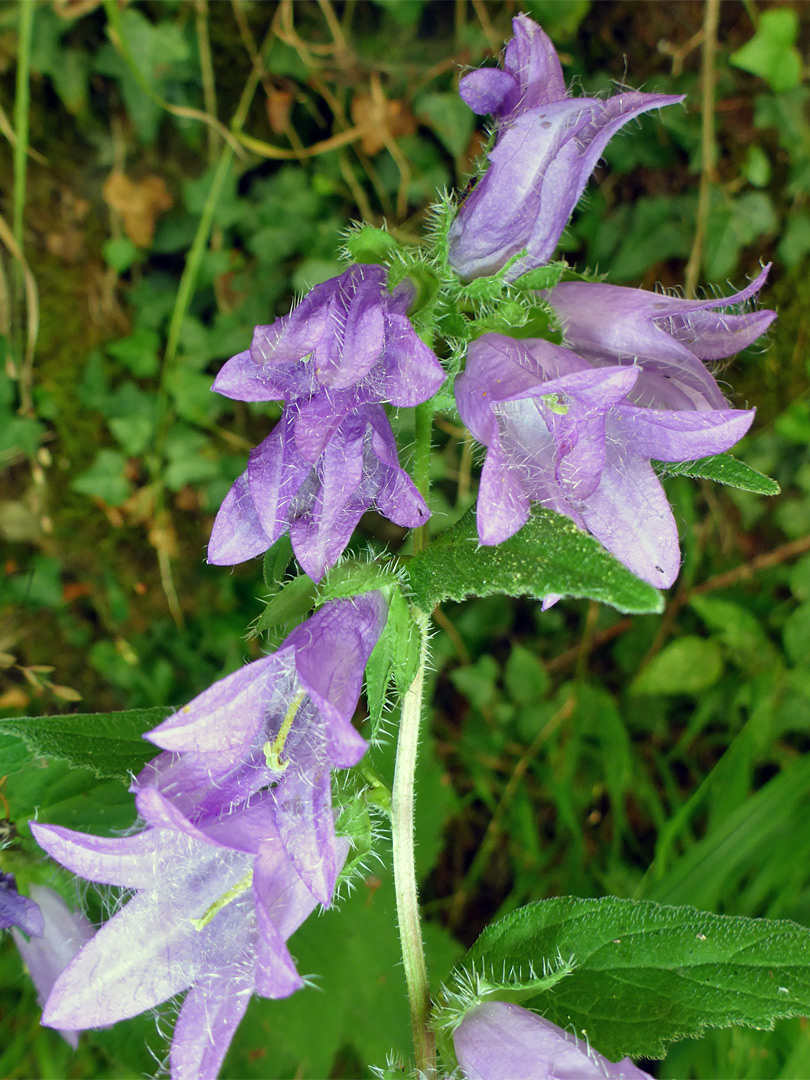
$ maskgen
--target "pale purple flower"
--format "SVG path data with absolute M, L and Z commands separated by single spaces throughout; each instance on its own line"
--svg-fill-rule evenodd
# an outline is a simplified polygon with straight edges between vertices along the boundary
M 469 1011 L 453 1034 L 455 1052 L 465 1080 L 591 1080 L 650 1080 L 649 1075 L 641 1070 L 627 1057 L 615 1064 L 593 1049 L 582 1039 L 522 1007 L 502 1002 L 485 1001 Z
M 274 785 L 268 795 L 284 851 L 315 898 L 328 906 L 339 869 L 332 805 L 331 769 L 355 766 L 368 746 L 350 722 L 361 691 L 364 668 L 386 622 L 387 604 L 378 590 L 354 598 L 331 601 L 293 631 L 276 651 L 217 682 L 147 735 L 148 739 L 168 752 L 149 764 L 138 778 L 136 789 L 154 784 L 193 820 L 240 803 L 267 785 Z
M 30 888 L 32 896 L 42 914 L 43 928 L 42 935 L 28 940 L 16 929 L 12 930 L 12 935 L 37 991 L 37 1000 L 43 1007 L 57 978 L 82 947 L 90 940 L 95 932 L 94 928 L 81 912 L 71 910 L 59 894 L 47 887 L 34 885 Z M 62 1030 L 61 1034 L 74 1049 L 78 1046 L 78 1036 L 74 1030 Z
M 364 264 L 350 266 L 344 273 L 313 288 L 292 312 L 268 326 L 256 326 L 250 350 L 234 357 L 222 367 L 212 389 L 230 398 L 247 401 L 304 401 L 325 390 L 337 413 L 345 416 L 351 407 L 372 402 L 386 401 L 398 406 L 413 406 L 435 395 L 445 378 L 437 357 L 415 332 L 406 313 L 415 293 L 412 285 L 405 280 L 391 294 L 387 288 L 387 272 L 384 267 Z
M 221 506 L 214 523 L 208 548 L 208 562 L 218 565 L 235 565 L 267 550 L 278 537 L 289 531 L 295 556 L 306 573 L 317 582 L 342 554 L 363 514 L 372 508 L 402 527 L 411 528 L 424 524 L 431 514 L 408 474 L 399 465 L 397 448 L 388 418 L 381 405 L 366 405 L 356 409 L 331 429 L 335 417 L 324 395 L 317 396 L 300 412 L 289 405 L 273 431 L 250 455 L 247 471 L 237 479 Z M 302 455 L 300 447 L 303 441 L 311 460 Z M 317 421 L 322 406 L 324 414 L 320 426 Z
M 42 914 L 36 902 L 18 893 L 16 880 L 13 874 L 0 871 L 0 931 L 15 926 L 19 927 L 27 934 L 38 938 L 44 933 L 44 923 Z
M 513 18 L 514 36 L 505 50 L 503 69 L 484 68 L 466 75 L 460 82 L 460 95 L 477 114 L 492 113 L 498 123 L 496 144 L 489 153 L 489 169 L 463 203 L 449 233 L 449 262 L 464 280 L 497 273 L 510 258 L 526 248 L 526 254 L 508 269 L 507 281 L 548 262 L 598 160 L 612 136 L 630 120 L 648 111 L 683 100 L 681 96 L 634 92 L 620 93 L 607 100 L 568 97 L 558 56 L 545 32 L 525 14 Z
M 43 1024 L 68 1030 L 105 1026 L 141 1013 L 188 989 L 174 1032 L 171 1054 L 172 1080 L 214 1080 L 252 993 L 269 998 L 284 998 L 304 985 L 285 943 L 317 905 L 287 856 L 275 825 L 271 792 L 264 792 L 232 814 L 191 822 L 154 787 L 138 791 L 135 802 L 147 828 L 129 837 L 101 838 L 55 826 L 31 823 L 36 840 L 57 861 L 83 878 L 136 891 L 134 897 L 90 939 L 55 982 L 43 1014 Z M 348 840 L 338 842 L 338 863 L 348 854 Z
M 512 535 L 528 520 L 532 502 L 561 513 L 589 532 L 638 577 L 658 587 L 669 587 L 677 575 L 680 562 L 677 525 L 650 460 L 670 462 L 690 460 L 725 451 L 743 436 L 753 420 L 754 410 L 658 410 L 634 406 L 629 398 L 641 369 L 620 365 L 596 368 L 571 351 L 543 340 L 517 340 L 495 333 L 481 336 L 470 346 L 466 370 L 455 383 L 459 414 L 477 439 L 489 447 L 481 478 L 477 509 L 479 539 L 485 544 L 499 544 Z
M 633 403 L 658 408 L 691 409 L 721 409 L 727 406 L 725 397 L 704 363 L 731 356 L 760 338 L 777 315 L 769 309 L 728 313 L 727 309 L 739 307 L 756 296 L 768 276 L 769 263 L 746 288 L 730 296 L 704 300 L 684 299 L 664 294 L 606 284 L 574 281 L 562 283 L 543 295 L 554 308 L 564 335 L 564 344 L 595 365 L 633 364 L 642 368 L 630 396 Z

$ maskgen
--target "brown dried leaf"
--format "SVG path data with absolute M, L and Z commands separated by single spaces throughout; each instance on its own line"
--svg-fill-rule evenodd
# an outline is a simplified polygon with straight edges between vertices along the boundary
M 23 689 L 19 687 L 12 687 L 0 695 L 0 709 L 21 709 L 27 707 L 30 699 Z
M 133 180 L 117 170 L 109 175 L 102 189 L 103 198 L 111 208 L 122 215 L 124 230 L 131 241 L 139 247 L 150 248 L 158 216 L 173 205 L 173 199 L 163 179 L 156 175 L 148 175 L 139 181 Z
M 386 99 L 381 93 L 359 93 L 353 97 L 351 105 L 351 117 L 354 124 L 365 131 L 360 143 L 362 150 L 370 156 L 375 156 L 384 146 L 387 141 L 398 136 L 412 134 L 416 131 L 416 123 L 405 102 Z
M 75 702 L 82 700 L 82 696 L 79 692 L 72 688 L 67 686 L 50 683 L 49 688 L 54 696 L 64 701 Z
M 266 106 L 269 124 L 274 134 L 278 135 L 284 132 L 289 122 L 293 98 L 293 94 L 287 91 L 274 89 L 267 95 Z
M 53 10 L 57 16 L 67 19 L 78 18 L 88 13 L 93 10 L 101 4 L 101 0 L 53 0 Z

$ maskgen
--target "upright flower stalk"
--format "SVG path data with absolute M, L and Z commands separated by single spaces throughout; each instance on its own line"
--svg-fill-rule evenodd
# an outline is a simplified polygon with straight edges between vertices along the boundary
M 429 618 L 425 613 L 412 609 L 420 637 L 419 662 L 417 672 L 402 701 L 392 798 L 393 865 L 398 923 L 414 1039 L 416 1068 L 422 1075 L 431 1078 L 435 1075 L 435 1039 L 429 1023 L 430 1009 L 430 996 L 421 927 L 415 866 L 414 835 L 415 771 L 417 759 L 423 703 L 424 676 L 427 659 Z
M 606 99 L 571 96 L 552 42 L 528 16 L 519 15 L 501 67 L 483 69 L 462 79 L 461 96 L 475 112 L 495 118 L 488 169 L 451 219 L 452 202 L 431 247 L 407 254 L 383 230 L 374 230 L 391 267 L 361 260 L 309 292 L 289 314 L 254 330 L 252 344 L 223 364 L 212 390 L 233 400 L 282 403 L 281 419 L 254 450 L 219 508 L 208 545 L 208 563 L 232 567 L 288 542 L 301 570 L 285 616 L 292 628 L 276 649 L 212 684 L 143 737 L 161 750 L 131 783 L 138 817 L 129 836 L 97 837 L 43 821 L 31 825 L 42 850 L 80 877 L 130 892 L 120 910 L 97 932 L 45 889 L 20 897 L 13 875 L 0 872 L 0 930 L 12 926 L 25 957 L 44 1003 L 43 1023 L 68 1033 L 116 1023 L 185 992 L 171 1044 L 171 1080 L 215 1080 L 251 996 L 282 999 L 306 986 L 287 941 L 317 907 L 329 908 L 353 861 L 348 804 L 332 774 L 357 767 L 370 746 L 355 724 L 366 668 L 384 642 L 390 667 L 396 660 L 400 634 L 418 634 L 418 664 L 401 702 L 390 813 L 397 917 L 418 1077 L 434 1080 L 438 1071 L 414 852 L 415 784 L 431 612 L 410 604 L 407 629 L 388 619 L 410 603 L 407 573 L 373 554 L 354 579 L 355 564 L 336 566 L 366 511 L 376 511 L 413 535 L 414 567 L 428 545 L 432 422 L 447 373 L 432 348 L 434 339 L 448 346 L 458 415 L 485 450 L 474 525 L 481 545 L 501 545 L 525 527 L 536 505 L 568 518 L 567 532 L 588 531 L 638 578 L 659 588 L 672 585 L 680 566 L 679 529 L 655 467 L 725 452 L 750 428 L 755 410 L 733 408 L 710 365 L 757 341 L 776 315 L 749 309 L 769 270 L 731 296 L 700 301 L 565 277 L 565 263 L 547 264 L 603 149 L 626 122 L 681 98 L 627 91 Z M 644 1078 L 628 1058 L 613 1064 L 578 1037 L 507 1001 L 478 1000 L 451 1033 L 464 1080 Z M 401 465 L 392 420 L 398 408 L 415 408 L 412 476 Z M 561 344 L 514 329 L 549 325 L 562 336 Z M 415 267 L 431 280 L 420 297 Z M 345 781 L 352 795 L 368 795 L 360 782 Z M 561 598 L 549 590 L 542 609 Z

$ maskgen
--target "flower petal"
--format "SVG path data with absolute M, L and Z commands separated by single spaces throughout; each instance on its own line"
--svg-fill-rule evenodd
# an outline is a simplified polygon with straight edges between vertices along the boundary
M 235 482 L 223 501 L 216 517 L 207 549 L 207 562 L 214 565 L 234 565 L 248 560 L 266 551 L 273 543 L 263 529 L 249 490 L 248 473 L 244 472 Z
M 445 380 L 445 373 L 435 354 L 418 336 L 408 318 L 403 314 L 390 313 L 386 316 L 384 399 L 397 406 L 410 407 L 425 401 L 436 394 Z
M 313 752 L 306 753 L 300 745 L 295 762 L 291 763 L 287 773 L 274 791 L 277 809 L 276 822 L 284 849 L 304 883 L 317 901 L 327 907 L 330 903 L 337 875 L 337 867 L 330 772 L 328 763 Z
M 189 923 L 180 923 L 175 908 L 149 893 L 141 893 L 135 897 L 86 944 L 57 980 L 46 1004 L 42 1019 L 43 1025 L 69 1030 L 105 1026 L 138 1014 L 188 988 L 198 975 L 204 960 L 200 950 L 200 937 Z
M 265 712 L 271 696 L 274 679 L 283 671 L 287 662 L 287 650 L 283 649 L 260 659 L 219 680 L 190 702 L 145 735 L 150 741 L 166 750 L 217 752 L 238 750 L 250 742 L 265 720 Z
M 452 1035 L 457 1058 L 466 1080 L 552 1080 L 650 1080 L 649 1076 L 636 1067 L 628 1057 L 614 1064 L 569 1032 L 519 1006 L 495 1001 L 485 1001 L 470 1011 Z
M 190 989 L 184 1001 L 174 1029 L 170 1058 L 172 1080 L 216 1080 L 237 1028 L 248 1006 L 253 988 L 252 983 L 242 978 L 235 978 L 228 972 L 219 971 L 209 974 Z
M 606 461 L 599 488 L 579 507 L 586 528 L 621 562 L 637 576 L 658 588 L 668 588 L 674 581 L 681 566 L 677 527 L 664 491 L 649 462 L 624 445 L 608 442 Z
M 651 459 L 670 462 L 688 461 L 726 451 L 742 438 L 753 422 L 755 410 L 682 411 L 658 410 L 622 405 L 613 410 L 608 420 L 608 438 L 632 448 L 634 454 Z
M 153 830 L 147 830 L 130 836 L 110 838 L 98 837 L 58 826 L 32 822 L 30 828 L 37 842 L 51 857 L 76 874 L 88 880 L 133 889 L 151 888 L 155 882 L 159 842 Z
M 277 425 L 266 439 L 251 452 L 247 472 L 250 494 L 261 528 L 272 543 L 287 530 L 291 503 L 310 473 L 312 466 L 302 458 L 295 448 L 294 433 L 294 410 L 288 405 Z

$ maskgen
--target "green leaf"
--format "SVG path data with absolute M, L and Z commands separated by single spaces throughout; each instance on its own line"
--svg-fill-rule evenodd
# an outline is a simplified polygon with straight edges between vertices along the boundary
M 631 683 L 630 693 L 636 695 L 685 695 L 696 696 L 716 682 L 723 673 L 723 660 L 719 645 L 715 640 L 688 635 L 672 642 L 656 655 Z
M 450 679 L 454 685 L 467 699 L 471 704 L 479 708 L 492 704 L 497 695 L 496 681 L 500 671 L 498 663 L 492 656 L 485 654 L 474 663 L 457 669 L 451 672 Z
M 317 586 L 307 575 L 300 574 L 288 582 L 270 599 L 255 626 L 256 633 L 289 624 L 294 621 L 300 621 L 309 611 L 314 603 Z
M 452 156 L 458 158 L 465 152 L 475 125 L 475 116 L 455 92 L 426 92 L 418 96 L 414 103 L 415 110 L 417 117 L 433 129 L 437 137 Z
M 36 453 L 41 438 L 45 431 L 44 426 L 32 418 L 16 416 L 4 418 L 0 431 L 0 454 L 10 454 L 20 452 L 30 456 Z
M 107 352 L 122 363 L 133 375 L 140 377 L 148 377 L 156 374 L 160 366 L 158 352 L 160 345 L 160 337 L 156 332 L 145 327 L 139 327 L 131 336 L 121 339 L 106 346 Z
M 404 695 L 414 680 L 419 666 L 420 637 L 414 622 L 410 606 L 400 591 L 393 594 L 390 604 L 388 622 L 386 628 L 391 634 L 392 656 L 392 669 L 397 690 L 400 696 Z
M 130 268 L 135 262 L 140 260 L 141 255 L 140 251 L 132 241 L 126 238 L 107 240 L 103 245 L 103 254 L 107 265 L 120 274 Z
M 27 824 L 32 818 L 81 830 L 88 830 L 108 835 L 121 832 L 132 825 L 135 814 L 132 796 L 120 779 L 98 778 L 92 769 L 75 767 L 65 761 L 34 758 L 22 740 L 0 729 L 0 760 L 6 779 L 2 789 L 9 803 L 10 813 L 22 836 L 27 838 L 30 834 Z
M 537 656 L 521 645 L 514 645 L 511 651 L 504 672 L 504 685 L 512 700 L 519 704 L 525 704 L 541 700 L 548 689 L 550 681 L 548 674 Z
M 263 576 L 266 587 L 273 593 L 278 591 L 282 580 L 293 558 L 292 544 L 287 531 L 268 549 L 264 556 L 263 563 Z
M 654 613 L 662 610 L 663 601 L 660 593 L 651 586 L 639 580 L 603 549 L 597 541 L 581 531 L 567 518 L 546 510 L 536 510 L 527 525 L 503 544 L 487 547 L 478 544 L 474 512 L 470 509 L 457 524 L 437 539 L 427 551 L 414 557 L 407 566 L 416 605 L 427 611 L 445 599 L 460 601 L 469 596 L 500 594 L 541 598 L 551 593 L 589 598 L 610 604 L 624 613 Z
M 380 563 L 356 561 L 352 560 L 340 564 L 329 571 L 317 588 L 317 602 L 319 606 L 331 600 L 355 596 L 387 586 L 397 586 L 401 583 L 400 577 L 395 571 Z
M 385 264 L 391 259 L 398 249 L 397 241 L 386 230 L 363 224 L 358 228 L 353 229 L 346 240 L 346 248 L 355 263 Z
M 373 0 L 376 6 L 382 8 L 389 13 L 399 25 L 406 29 L 414 27 L 419 21 L 427 0 Z
M 801 80 L 802 68 L 801 57 L 796 47 L 798 32 L 798 14 L 792 9 L 785 7 L 764 12 L 760 16 L 756 33 L 749 41 L 729 57 L 730 64 L 764 78 L 774 92 L 780 93 L 798 86 Z
M 762 236 L 777 232 L 779 223 L 771 198 L 765 191 L 751 190 L 731 200 L 723 193 L 717 192 L 712 200 L 705 245 L 705 275 L 708 280 L 721 280 L 731 275 L 738 264 L 741 250 Z
M 738 1025 L 769 1029 L 776 1018 L 805 1015 L 810 1011 L 810 931 L 794 922 L 711 915 L 690 907 L 666 907 L 651 902 L 605 898 L 593 901 L 568 897 L 542 901 L 517 910 L 487 928 L 461 963 L 468 970 L 474 969 L 493 982 L 503 981 L 503 972 L 541 972 L 558 958 L 574 961 L 574 972 L 525 1004 L 564 1028 L 572 1028 L 613 1061 L 625 1055 L 663 1056 L 670 1041 L 701 1035 L 706 1028 Z
M 707 479 L 748 492 L 765 495 L 775 495 L 780 493 L 780 488 L 777 482 L 728 454 L 720 454 L 698 460 L 675 463 L 652 462 L 656 468 L 667 475 L 681 475 Z
M 0 720 L 0 733 L 21 738 L 32 755 L 65 761 L 76 767 L 86 767 L 99 776 L 126 780 L 158 752 L 154 746 L 143 739 L 143 734 L 158 725 L 172 712 L 171 708 L 161 706 L 107 713 L 59 715 L 55 716 L 16 718 Z
M 126 500 L 130 492 L 130 485 L 123 473 L 128 461 L 122 453 L 108 449 L 101 449 L 92 465 L 82 473 L 75 477 L 70 486 L 73 491 L 99 499 L 111 506 L 118 506 Z
M 149 416 L 132 415 L 134 416 L 116 417 L 111 419 L 107 422 L 111 432 L 126 453 L 131 456 L 136 456 L 142 453 L 149 445 L 152 440 L 154 432 L 154 419 Z

